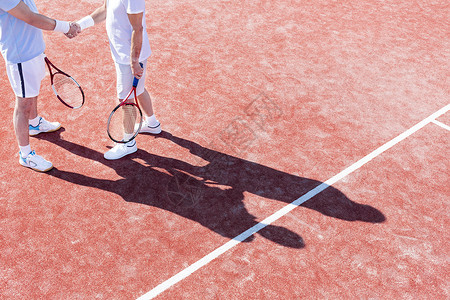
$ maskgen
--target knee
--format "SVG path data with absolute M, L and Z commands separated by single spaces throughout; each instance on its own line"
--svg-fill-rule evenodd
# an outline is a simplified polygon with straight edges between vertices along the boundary
M 17 97 L 16 102 L 16 113 L 21 114 L 29 114 L 31 110 L 35 100 L 35 98 L 23 98 Z

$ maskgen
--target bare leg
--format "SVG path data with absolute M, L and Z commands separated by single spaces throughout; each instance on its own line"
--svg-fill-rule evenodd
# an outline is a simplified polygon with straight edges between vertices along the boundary
M 25 146 L 29 145 L 29 119 L 34 119 L 37 115 L 37 97 L 25 98 L 17 97 L 16 100 L 14 112 L 14 117 L 13 119 L 16 136 L 19 146 Z
M 144 88 L 144 92 L 138 96 L 137 95 L 139 105 L 140 107 L 143 111 L 146 116 L 151 116 L 154 114 L 152 106 L 152 101 L 150 96 L 147 90 L 145 89 Z
M 38 116 L 37 107 L 37 98 L 39 97 L 33 97 L 35 98 L 31 98 L 33 99 L 33 103 L 31 104 L 30 111 L 29 119 L 31 120 L 37 117 Z

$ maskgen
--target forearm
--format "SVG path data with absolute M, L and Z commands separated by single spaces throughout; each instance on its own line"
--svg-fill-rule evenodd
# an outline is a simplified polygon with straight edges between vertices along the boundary
M 143 34 L 143 29 L 141 26 L 140 28 L 134 29 L 132 33 L 131 42 L 131 54 L 130 52 L 131 60 L 131 64 L 139 63 L 139 59 L 142 46 Z
M 94 24 L 97 24 L 103 22 L 106 18 L 106 7 L 104 6 L 97 8 L 94 12 L 90 14 L 90 15 L 94 21 Z
M 133 74 L 136 78 L 141 78 L 144 71 L 142 67 L 140 66 L 139 61 L 143 40 L 143 31 L 144 31 L 142 23 L 143 21 L 143 13 L 139 13 L 137 14 L 128 14 L 129 21 L 132 27 L 131 46 L 130 55 L 131 59 L 130 63 Z
M 43 30 L 52 31 L 55 29 L 56 24 L 56 20 L 49 18 L 43 15 L 37 14 L 34 15 L 27 23 L 33 26 Z
M 106 19 L 106 11 L 107 13 L 106 6 L 106 0 L 102 7 L 98 7 L 95 11 L 83 18 L 76 22 L 80 25 L 81 29 L 82 30 L 83 30 L 90 27 L 102 22 Z
M 17 18 L 27 23 L 28 24 L 43 30 L 51 31 L 55 29 L 56 24 L 56 20 L 50 18 L 35 12 L 31 11 L 25 3 L 21 1 L 15 8 L 11 9 L 8 13 Z

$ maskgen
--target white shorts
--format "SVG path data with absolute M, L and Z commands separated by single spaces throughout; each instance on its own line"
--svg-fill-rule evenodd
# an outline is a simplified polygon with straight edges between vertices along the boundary
M 132 88 L 134 77 L 131 69 L 131 65 L 127 65 L 115 63 L 117 78 L 117 95 L 119 99 L 125 99 L 128 94 Z M 140 79 L 136 89 L 136 93 L 138 96 L 144 92 L 145 86 L 146 70 L 147 60 L 142 62 L 144 71 L 142 76 Z M 134 98 L 134 95 L 131 95 L 130 98 Z
M 11 86 L 14 92 L 17 97 L 28 98 L 35 97 L 39 95 L 40 87 L 42 79 L 44 78 L 46 74 L 45 69 L 44 54 L 42 54 L 32 59 L 22 63 L 14 64 L 7 63 L 6 65 L 7 73 Z

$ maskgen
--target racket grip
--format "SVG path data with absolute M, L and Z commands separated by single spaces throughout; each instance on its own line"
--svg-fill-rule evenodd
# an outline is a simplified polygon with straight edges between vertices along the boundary
M 139 80 L 139 79 L 135 77 L 133 81 L 133 87 L 136 88 L 138 84 Z
M 135 77 L 133 81 L 133 87 L 137 87 L 139 80 L 139 79 Z M 141 63 L 139 63 L 142 68 L 143 66 L 143 64 Z

